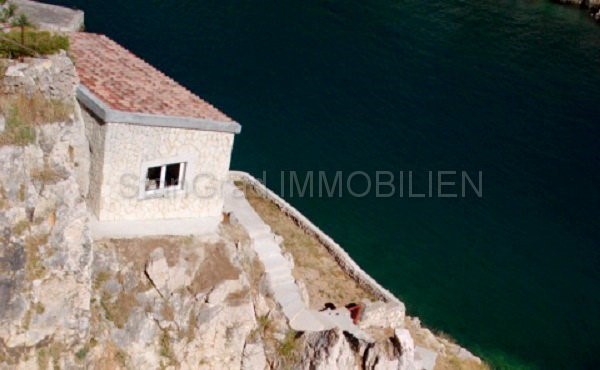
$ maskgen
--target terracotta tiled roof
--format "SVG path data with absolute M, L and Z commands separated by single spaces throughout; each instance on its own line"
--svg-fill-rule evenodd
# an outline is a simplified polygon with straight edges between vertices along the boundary
M 80 32 L 71 34 L 70 53 L 73 57 L 82 84 L 107 105 L 114 110 L 129 112 L 206 119 L 223 122 L 234 122 L 229 117 L 147 63 L 104 35 Z

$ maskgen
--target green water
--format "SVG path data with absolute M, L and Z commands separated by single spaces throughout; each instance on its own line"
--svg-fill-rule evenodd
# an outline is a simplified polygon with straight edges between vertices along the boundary
M 85 9 L 88 30 L 107 34 L 235 118 L 244 126 L 236 141 L 232 166 L 261 176 L 267 170 L 267 184 L 278 191 L 280 171 L 416 171 L 423 178 L 427 171 L 452 170 L 483 171 L 483 198 L 469 196 L 463 199 L 347 197 L 329 199 L 293 198 L 289 200 L 340 243 L 374 277 L 405 301 L 410 314 L 419 316 L 429 327 L 446 332 L 499 368 L 600 369 L 599 252 L 600 26 L 593 24 L 583 12 L 542 1 L 455 0 L 439 1 L 392 0 L 349 1 L 136 1 L 65 0 L 56 2 Z

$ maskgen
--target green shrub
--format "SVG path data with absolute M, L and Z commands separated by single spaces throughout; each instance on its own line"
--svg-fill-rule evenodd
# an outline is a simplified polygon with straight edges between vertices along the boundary
M 47 55 L 55 53 L 61 50 L 68 50 L 69 46 L 69 40 L 67 36 L 51 33 L 47 31 L 26 30 L 24 37 L 24 45 L 21 45 L 21 32 L 17 30 L 13 30 L 0 36 L 0 57 L 5 58 L 14 58 L 26 56 L 35 56 L 36 53 L 42 55 Z
M 76 358 L 81 361 L 83 361 L 86 357 L 89 351 L 89 347 L 85 346 L 79 350 L 75 353 Z

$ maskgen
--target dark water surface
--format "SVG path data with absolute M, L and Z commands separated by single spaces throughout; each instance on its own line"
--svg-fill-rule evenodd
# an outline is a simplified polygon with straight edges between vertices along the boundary
M 279 170 L 416 171 L 424 186 L 425 171 L 452 170 L 483 171 L 483 196 L 460 199 L 355 198 L 327 199 L 293 198 L 289 200 L 345 247 L 361 266 L 406 302 L 410 314 L 419 316 L 427 325 L 447 333 L 499 367 L 529 366 L 546 369 L 600 369 L 600 297 L 599 250 L 600 28 L 577 9 L 561 7 L 545 1 L 459 0 L 433 1 L 400 0 L 340 1 L 147 1 L 54 0 L 59 3 L 85 9 L 88 31 L 105 33 L 231 115 L 243 125 L 243 133 L 236 138 L 233 167 L 261 175 L 265 169 L 269 186 L 278 190 Z

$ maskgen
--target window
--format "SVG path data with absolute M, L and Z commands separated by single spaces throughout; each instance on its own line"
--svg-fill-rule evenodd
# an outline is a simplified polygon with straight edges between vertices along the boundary
M 186 164 L 184 161 L 179 163 L 170 163 L 156 166 L 146 167 L 145 174 L 144 191 L 145 195 L 162 195 L 165 191 L 174 190 L 180 190 L 183 188 L 184 176 Z

